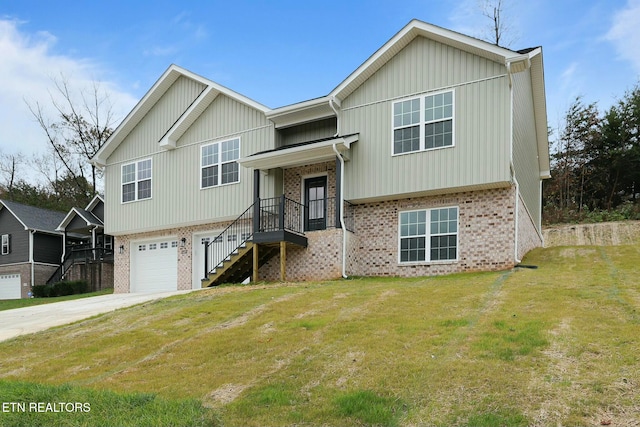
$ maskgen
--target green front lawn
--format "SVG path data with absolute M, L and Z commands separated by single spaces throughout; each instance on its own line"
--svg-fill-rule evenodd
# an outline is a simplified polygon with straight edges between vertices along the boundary
M 640 407 L 640 366 L 638 362 L 640 311 L 640 246 L 613 247 L 566 247 L 534 250 L 523 262 L 540 268 L 501 272 L 464 274 L 416 279 L 366 278 L 317 283 L 267 284 L 209 289 L 140 305 L 65 326 L 0 343 L 0 376 L 4 381 L 59 385 L 66 384 L 82 393 L 109 389 L 121 395 L 153 393 L 155 399 L 175 400 L 196 399 L 207 423 L 234 426 L 339 425 L 527 426 L 532 425 L 635 425 Z M 92 410 L 101 411 L 108 404 L 88 394 Z M 109 425 L 108 419 L 88 419 L 84 425 Z

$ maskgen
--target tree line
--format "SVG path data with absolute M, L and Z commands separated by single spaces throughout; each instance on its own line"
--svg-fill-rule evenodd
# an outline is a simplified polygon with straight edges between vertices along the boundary
M 39 103 L 26 101 L 33 117 L 43 131 L 46 147 L 41 153 L 28 157 L 19 152 L 15 153 L 0 152 L 0 198 L 39 207 L 66 212 L 72 207 L 85 207 L 100 190 L 102 172 L 89 162 L 112 133 L 114 120 L 111 103 L 107 95 L 95 81 L 89 89 L 74 90 L 63 75 L 53 81 L 53 88 L 50 94 L 50 104 L 49 108 Z
M 623 97 L 607 110 L 601 113 L 596 103 L 586 103 L 580 96 L 574 100 L 564 116 L 564 123 L 557 138 L 551 145 L 551 179 L 545 182 L 543 188 L 543 219 L 547 223 L 631 219 L 640 219 L 640 206 L 637 202 L 640 197 L 640 84 L 636 84 L 634 88 L 626 92 Z

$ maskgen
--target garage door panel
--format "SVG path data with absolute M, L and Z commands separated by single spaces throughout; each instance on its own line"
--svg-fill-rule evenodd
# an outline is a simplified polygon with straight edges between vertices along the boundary
M 21 299 L 21 278 L 20 274 L 0 274 L 0 300 L 9 299 Z
M 131 292 L 151 292 L 172 291 L 177 289 L 177 241 L 170 239 L 138 242 L 132 244 L 131 252 L 131 276 L 132 280 L 131 287 Z

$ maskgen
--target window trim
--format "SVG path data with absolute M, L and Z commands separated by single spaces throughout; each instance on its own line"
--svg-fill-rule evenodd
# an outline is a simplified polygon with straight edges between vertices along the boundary
M 238 161 L 241 157 L 241 149 L 242 143 L 241 138 L 239 135 L 238 137 L 230 138 L 206 144 L 200 145 L 199 166 L 199 184 L 200 190 L 205 190 L 213 188 L 217 188 L 229 185 L 238 184 L 241 182 L 240 166 Z M 238 156 L 235 160 L 223 162 L 221 148 L 223 143 L 233 141 L 238 140 Z M 232 163 L 235 162 L 238 166 L 238 177 L 237 181 L 222 183 L 222 165 Z M 205 167 L 210 167 L 212 166 L 218 166 L 218 184 L 209 186 L 203 186 L 203 171 Z M 203 164 L 203 148 L 218 144 L 218 159 L 217 163 L 205 166 Z
M 0 255 L 9 255 L 11 252 L 11 235 L 9 234 L 3 234 L 0 239 Z
M 140 201 L 149 200 L 153 198 L 153 158 L 144 158 L 136 161 L 125 163 L 121 165 L 120 182 L 121 180 L 120 191 L 120 200 L 121 204 L 126 204 Z M 146 161 L 150 161 L 150 177 L 141 180 L 138 176 L 139 168 L 139 164 Z M 139 198 L 139 183 L 142 181 L 147 181 L 147 179 L 150 183 L 150 193 L 149 197 Z M 123 172 L 125 167 L 129 166 L 131 165 L 135 165 L 135 177 L 134 181 L 124 182 Z M 130 184 L 134 184 L 135 191 L 135 195 L 134 199 L 126 201 L 123 200 L 124 194 L 124 185 Z
M 397 257 L 398 264 L 401 266 L 414 265 L 451 264 L 459 262 L 460 258 L 460 207 L 456 205 L 452 205 L 450 206 L 444 206 L 420 209 L 414 209 L 398 211 L 398 223 L 397 236 L 398 240 L 397 247 L 398 252 Z M 433 235 L 431 233 L 431 211 L 454 208 L 457 210 L 456 227 L 456 233 L 446 233 L 449 234 L 455 234 L 456 238 L 456 259 L 436 260 L 431 260 L 431 237 L 440 236 L 440 233 Z M 426 212 L 427 220 L 425 227 L 425 234 L 411 237 L 425 237 L 425 260 L 413 261 L 401 261 L 401 244 L 402 240 L 401 231 L 401 215 L 404 213 L 410 213 L 412 212 Z
M 391 126 L 391 136 L 390 138 L 391 144 L 390 148 L 392 157 L 450 148 L 456 147 L 455 135 L 456 91 L 454 87 L 450 89 L 440 90 L 435 92 L 425 93 L 418 96 L 414 96 L 398 99 L 391 102 L 391 112 L 390 116 Z M 425 121 L 425 98 L 447 93 L 452 93 L 452 114 L 450 119 L 452 123 L 452 144 L 440 147 L 426 148 L 425 141 L 425 125 L 444 121 L 448 119 Z M 410 127 L 410 126 L 395 127 L 394 116 L 395 105 L 402 102 L 410 101 L 416 99 L 420 100 L 420 118 L 418 123 L 419 127 L 419 140 L 420 146 L 418 150 L 398 153 L 394 153 L 394 133 L 396 129 Z

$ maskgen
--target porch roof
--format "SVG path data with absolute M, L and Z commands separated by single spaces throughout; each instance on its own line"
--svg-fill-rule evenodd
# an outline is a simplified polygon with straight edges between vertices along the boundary
M 345 160 L 349 160 L 349 150 L 352 143 L 357 142 L 360 134 L 349 134 L 351 135 L 338 136 L 284 146 L 271 150 L 256 153 L 240 159 L 238 163 L 244 167 L 249 168 L 266 170 L 280 167 L 284 168 L 329 161 L 336 158 L 336 154 L 333 148 L 334 144 Z
M 102 221 L 93 214 L 93 213 L 81 208 L 73 207 L 69 212 L 64 219 L 56 229 L 58 231 L 85 231 L 87 232 L 93 228 L 103 228 L 104 225 Z M 75 218 L 80 218 L 82 225 L 80 228 L 75 227 L 72 229 L 68 229 L 69 226 Z

